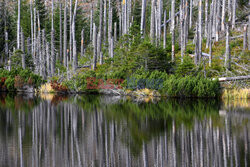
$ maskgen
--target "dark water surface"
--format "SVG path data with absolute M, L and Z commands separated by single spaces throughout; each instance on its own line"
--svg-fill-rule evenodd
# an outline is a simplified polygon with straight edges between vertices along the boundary
M 216 100 L 187 100 L 167 99 L 158 101 L 149 99 L 145 99 L 149 103 L 141 103 L 135 102 L 130 99 L 122 99 L 118 97 L 97 96 L 66 96 L 40 95 L 42 96 L 0 94 L 0 167 L 31 166 L 31 167 L 70 166 L 108 166 L 112 167 L 127 166 L 163 167 L 168 166 L 194 166 L 198 167 L 205 166 L 250 166 L 250 101 L 244 100 L 239 101 L 223 102 Z

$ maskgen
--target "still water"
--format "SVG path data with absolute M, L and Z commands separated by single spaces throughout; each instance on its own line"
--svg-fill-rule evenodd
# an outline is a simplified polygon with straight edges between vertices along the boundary
M 90 96 L 80 95 L 69 96 L 49 95 L 36 96 L 32 95 L 22 95 L 0 94 L 0 167 L 29 166 L 33 167 L 94 166 L 108 166 L 112 167 L 127 166 L 161 167 L 172 166 L 249 166 L 250 162 L 250 101 L 244 100 L 238 101 L 222 102 L 213 99 L 207 100 L 186 100 L 168 99 L 160 100 L 144 99 L 148 102 L 136 102 L 131 99 L 115 97 L 94 95 Z

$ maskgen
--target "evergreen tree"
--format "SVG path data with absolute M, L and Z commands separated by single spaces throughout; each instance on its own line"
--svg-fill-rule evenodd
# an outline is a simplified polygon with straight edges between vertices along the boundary
M 47 31 L 45 32 L 50 32 L 51 28 L 50 25 L 51 27 L 49 20 L 49 16 L 50 16 L 47 11 L 45 5 L 45 1 L 37 0 L 35 0 L 35 5 L 36 9 L 39 14 L 39 17 L 41 26 L 41 30 L 44 29 Z

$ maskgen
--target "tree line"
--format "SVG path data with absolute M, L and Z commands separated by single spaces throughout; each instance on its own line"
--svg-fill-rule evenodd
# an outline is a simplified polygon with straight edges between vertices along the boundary
M 27 1 L 19 0 L 15 1 L 3 0 L 0 7 L 0 14 L 1 34 L 0 36 L 1 66 L 9 69 L 13 68 L 17 65 L 21 65 L 23 69 L 28 68 L 32 68 L 35 72 L 45 78 L 53 76 L 57 74 L 59 65 L 63 66 L 67 72 L 71 71 L 75 73 L 77 69 L 81 67 L 78 62 L 79 58 L 84 57 L 86 48 L 91 48 L 93 54 L 90 61 L 86 66 L 94 70 L 97 68 L 97 64 L 101 64 L 105 63 L 104 50 L 107 51 L 110 58 L 114 58 L 116 44 L 120 38 L 129 33 L 132 25 L 136 24 L 140 26 L 141 38 L 149 38 L 153 45 L 160 46 L 165 49 L 167 46 L 167 38 L 171 38 L 171 61 L 175 63 L 177 50 L 176 44 L 180 45 L 181 59 L 183 63 L 183 58 L 186 54 L 188 41 L 192 39 L 195 46 L 194 61 L 196 65 L 202 64 L 204 58 L 209 58 L 209 67 L 213 62 L 212 45 L 219 40 L 225 39 L 225 52 L 224 65 L 229 71 L 231 67 L 231 60 L 230 43 L 231 35 L 230 31 L 241 27 L 243 31 L 243 50 L 250 49 L 250 14 L 248 11 L 250 2 L 238 0 L 148 0 L 94 0 L 90 1 L 86 0 L 53 0 L 47 1 L 31 0 Z M 204 47 L 209 49 L 209 53 L 203 53 Z M 18 56 L 21 63 L 14 63 Z M 236 9 L 247 9 L 241 11 Z

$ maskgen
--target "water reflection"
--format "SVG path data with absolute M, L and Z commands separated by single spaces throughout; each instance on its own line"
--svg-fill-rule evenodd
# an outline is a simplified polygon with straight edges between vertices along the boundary
M 134 103 L 125 98 L 89 96 L 44 96 L 20 95 L 0 94 L 0 166 L 95 166 L 178 166 L 246 166 L 250 164 L 249 139 L 250 130 L 249 115 L 249 108 L 235 108 L 226 104 L 219 103 L 218 100 L 164 100 L 160 101 L 156 104 L 150 103 Z

